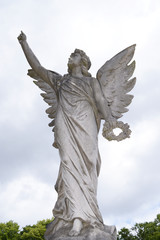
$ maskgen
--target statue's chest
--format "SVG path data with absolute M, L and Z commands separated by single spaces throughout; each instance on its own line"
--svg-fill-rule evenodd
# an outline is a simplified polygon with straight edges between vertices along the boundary
M 72 92 L 72 90 L 75 91 L 79 89 L 80 91 L 80 89 L 84 91 L 85 91 L 90 87 L 90 83 L 89 83 L 88 79 L 84 78 L 86 77 L 78 78 L 79 77 L 65 76 L 63 80 L 61 86 L 62 89 L 66 88 L 71 90 Z

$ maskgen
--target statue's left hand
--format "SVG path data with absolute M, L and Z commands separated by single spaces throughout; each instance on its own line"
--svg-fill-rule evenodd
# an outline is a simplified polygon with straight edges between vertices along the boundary
M 112 129 L 115 128 L 117 121 L 114 117 L 109 117 L 106 122 L 105 124 L 108 129 Z
M 26 41 L 27 38 L 25 34 L 21 31 L 21 34 L 17 37 L 19 42 L 21 43 L 25 41 Z

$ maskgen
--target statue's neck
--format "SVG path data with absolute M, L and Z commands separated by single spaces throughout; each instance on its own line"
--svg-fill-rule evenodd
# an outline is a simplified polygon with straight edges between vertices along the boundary
M 81 73 L 81 68 L 82 67 L 78 66 L 74 68 L 73 67 L 71 74 L 72 77 L 82 78 L 83 76 L 82 71 Z

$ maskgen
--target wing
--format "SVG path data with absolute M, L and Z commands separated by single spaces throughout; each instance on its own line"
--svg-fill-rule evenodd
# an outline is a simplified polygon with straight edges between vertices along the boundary
M 58 102 L 57 94 L 58 88 L 58 86 L 62 77 L 61 75 L 55 72 L 48 70 L 48 72 L 50 76 L 50 84 L 47 83 L 41 78 L 31 69 L 28 70 L 28 75 L 36 80 L 37 81 L 32 81 L 44 92 L 46 93 L 41 93 L 41 95 L 46 103 L 50 106 L 46 111 L 46 113 L 49 115 L 47 116 L 53 120 L 49 123 L 49 127 L 54 127 L 55 122 L 54 120 L 57 108 Z M 54 130 L 54 128 L 53 128 L 53 132 Z
M 130 79 L 133 74 L 135 67 L 135 61 L 133 61 L 130 65 L 129 63 L 133 57 L 136 45 L 133 45 L 125 49 L 116 55 L 108 61 L 98 70 L 97 75 L 97 79 L 99 80 L 103 94 L 109 105 L 113 116 L 117 119 L 123 116 L 123 113 L 127 112 L 128 110 L 126 107 L 130 104 L 133 98 L 133 95 L 128 94 L 133 88 L 136 82 L 136 78 L 134 78 Z

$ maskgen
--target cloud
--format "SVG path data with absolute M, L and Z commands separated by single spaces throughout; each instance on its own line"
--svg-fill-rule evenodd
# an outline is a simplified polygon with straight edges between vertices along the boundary
M 112 1 L 104 1 L 84 0 L 76 2 L 72 0 L 66 1 L 49 0 L 43 1 L 1 1 L 0 5 L 1 23 L 1 31 L 0 46 L 1 50 L 0 61 L 0 107 L 1 111 L 0 122 L 0 159 L 1 163 L 0 186 L 1 191 L 0 204 L 5 207 L 0 209 L 1 221 L 16 220 L 21 226 L 34 223 L 49 216 L 56 200 L 56 194 L 53 187 L 56 181 L 60 159 L 57 150 L 52 147 L 53 139 L 53 133 L 48 126 L 49 120 L 45 112 L 47 106 L 39 95 L 40 91 L 33 85 L 32 80 L 26 74 L 29 67 L 20 48 L 17 37 L 22 29 L 27 35 L 28 41 L 43 66 L 63 74 L 67 72 L 67 61 L 70 54 L 75 48 L 81 48 L 88 54 L 92 62 L 91 73 L 95 76 L 97 71 L 106 61 L 125 48 L 133 43 L 137 44 L 135 55 L 137 84 L 131 93 L 135 96 L 132 103 L 129 107 L 129 112 L 125 114 L 122 120 L 129 123 L 132 131 L 131 138 L 119 143 L 106 141 L 99 133 L 99 144 L 102 161 L 102 167 L 99 182 L 98 196 L 100 208 L 106 223 L 121 226 L 128 226 L 134 222 L 154 218 L 159 211 L 159 194 L 157 187 L 160 181 L 159 176 L 160 165 L 159 160 L 159 123 L 160 119 L 159 106 L 160 72 L 159 74 L 160 51 L 159 47 L 160 31 L 159 27 L 160 17 L 160 4 L 158 0 L 136 0 L 131 8 L 130 2 L 125 0 L 117 1 L 114 5 Z
M 45 219 L 52 218 L 52 209 L 56 200 L 56 195 L 53 195 L 53 190 L 51 186 L 42 182 L 38 179 L 35 178 L 31 175 L 25 175 L 13 180 L 6 185 L 1 187 L 1 194 L 0 203 L 3 208 L 1 208 L 1 218 L 3 221 L 7 221 L 11 219 L 21 224 L 21 227 L 24 227 L 26 225 L 31 225 L 36 223 L 38 218 L 40 220 Z M 7 204 L 3 204 L 7 201 Z M 44 204 L 45 201 L 45 206 Z
M 146 214 L 147 208 L 149 213 L 156 205 L 156 209 L 159 209 L 159 192 L 157 192 L 157 183 L 160 181 L 159 172 L 160 167 L 158 145 L 159 147 L 159 127 L 157 128 L 160 117 L 159 118 L 155 117 L 140 122 L 135 125 L 131 138 L 120 143 L 105 143 L 104 140 L 100 139 L 100 147 L 101 155 L 103 160 L 101 173 L 99 182 L 99 202 L 101 206 L 104 217 L 107 221 L 108 216 L 112 218 L 114 212 L 115 216 L 115 221 L 118 221 L 121 227 L 125 219 L 133 223 L 133 218 L 138 219 L 138 214 Z M 104 189 L 105 188 L 106 193 L 104 196 Z

